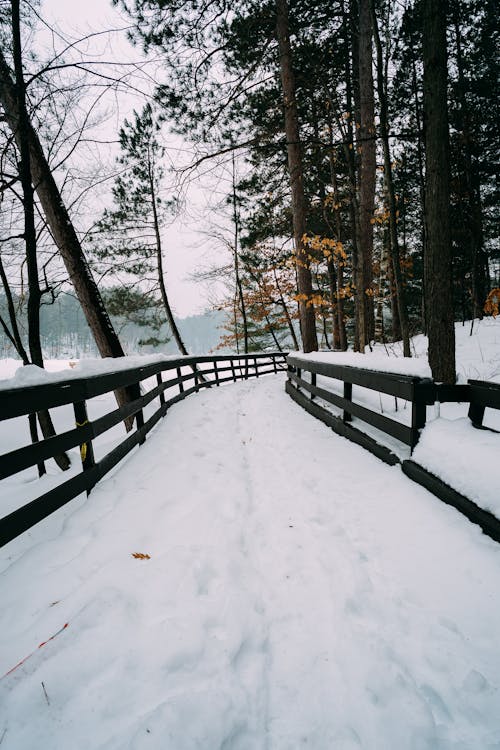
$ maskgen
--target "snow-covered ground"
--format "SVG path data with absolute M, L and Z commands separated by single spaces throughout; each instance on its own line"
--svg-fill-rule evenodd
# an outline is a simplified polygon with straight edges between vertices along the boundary
M 124 750 L 298 750 L 492 750 L 500 747 L 500 547 L 461 515 L 365 451 L 339 437 L 294 404 L 284 392 L 283 374 L 205 391 L 173 407 L 144 445 L 86 498 L 79 498 L 0 551 L 0 677 L 33 651 L 33 655 L 0 682 L 0 750 Z

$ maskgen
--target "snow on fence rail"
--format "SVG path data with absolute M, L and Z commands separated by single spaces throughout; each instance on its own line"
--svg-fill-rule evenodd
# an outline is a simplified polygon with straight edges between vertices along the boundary
M 436 383 L 428 377 L 379 371 L 339 364 L 339 359 L 329 363 L 322 355 L 316 360 L 313 355 L 292 354 L 287 357 L 288 378 L 285 387 L 288 394 L 308 412 L 328 425 L 337 433 L 362 446 L 390 465 L 400 464 L 406 475 L 426 488 L 443 501 L 455 507 L 473 522 L 479 524 L 485 533 L 500 543 L 500 521 L 496 517 L 453 489 L 439 478 L 412 460 L 402 460 L 388 447 L 351 424 L 353 416 L 373 427 L 413 450 L 426 423 L 427 406 L 439 402 L 470 403 L 469 418 L 473 426 L 482 429 L 492 429 L 483 425 L 485 408 L 500 409 L 500 384 L 485 381 L 469 380 L 467 384 L 451 385 Z M 353 385 L 404 399 L 411 404 L 411 416 L 409 425 L 389 417 L 353 400 Z M 317 375 L 342 382 L 343 395 L 317 384 Z M 337 416 L 324 406 L 318 404 L 317 399 L 342 410 L 342 416 Z M 304 379 L 303 372 L 309 372 L 309 380 Z
M 42 467 L 44 461 L 77 446 L 80 447 L 82 471 L 0 519 L 0 546 L 4 545 L 46 517 L 83 492 L 87 492 L 138 444 L 144 443 L 147 434 L 165 414 L 170 406 L 203 388 L 285 370 L 286 354 L 277 352 L 235 356 L 219 355 L 191 356 L 154 362 L 141 367 L 120 368 L 113 372 L 25 387 L 0 390 L 0 421 L 34 414 L 38 411 L 69 404 L 73 405 L 76 427 L 47 439 L 13 450 L 0 456 L 0 479 L 4 479 L 33 466 Z M 136 393 L 134 400 L 94 420 L 89 420 L 86 400 L 124 388 Z M 93 440 L 119 423 L 135 418 L 135 429 L 98 461 L 94 460 Z M 141 382 L 156 376 L 157 386 L 141 394 Z M 157 398 L 159 406 L 145 421 L 142 410 Z M 178 386 L 178 392 L 166 400 L 165 390 Z M 163 381 L 162 373 L 169 373 L 175 375 Z M 182 373 L 187 367 L 191 371 Z

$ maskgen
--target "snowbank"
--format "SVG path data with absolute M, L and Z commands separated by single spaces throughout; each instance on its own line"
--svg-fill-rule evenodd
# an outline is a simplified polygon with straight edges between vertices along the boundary
M 480 507 L 500 518 L 500 475 L 498 471 L 498 463 L 500 459 L 500 435 L 487 430 L 480 430 L 473 427 L 467 418 L 451 420 L 441 418 L 430 422 L 422 432 L 420 440 L 413 453 L 412 459 L 437 476 Z

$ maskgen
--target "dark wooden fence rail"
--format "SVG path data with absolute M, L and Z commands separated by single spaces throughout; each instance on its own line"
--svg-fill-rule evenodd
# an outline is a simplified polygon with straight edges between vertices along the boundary
M 493 429 L 483 426 L 484 413 L 486 408 L 500 410 L 500 384 L 485 381 L 469 380 L 468 382 L 470 389 L 470 405 L 468 415 L 473 425 L 478 428 L 487 429 Z
M 426 406 L 435 402 L 436 387 L 431 379 L 387 373 L 330 363 L 318 362 L 289 354 L 288 359 L 288 378 L 286 389 L 290 396 L 308 411 L 331 427 L 340 434 L 367 448 L 389 464 L 395 464 L 400 461 L 393 452 L 364 433 L 349 424 L 354 416 L 413 449 L 417 443 L 420 430 L 424 427 L 426 419 Z M 353 400 L 353 384 L 381 393 L 404 399 L 411 404 L 411 419 L 408 425 L 377 412 Z M 343 382 L 343 396 L 316 385 L 317 375 Z M 343 410 L 343 417 L 338 417 L 316 402 L 318 398 Z M 303 372 L 309 373 L 309 380 L 304 379 Z M 302 391 L 309 393 L 308 398 Z
M 0 421 L 35 413 L 40 410 L 72 404 L 76 427 L 51 438 L 10 451 L 0 457 L 0 479 L 4 479 L 32 466 L 41 465 L 47 459 L 80 445 L 82 471 L 18 509 L 0 519 L 0 546 L 4 545 L 83 492 L 88 491 L 137 445 L 144 442 L 147 434 L 165 414 L 171 405 L 204 388 L 279 371 L 286 369 L 286 353 L 272 352 L 237 356 L 213 355 L 179 358 L 88 377 L 77 378 L 46 384 L 0 391 Z M 94 420 L 88 420 L 87 400 L 125 387 L 134 389 L 138 396 L 135 400 Z M 93 440 L 124 420 L 135 416 L 135 429 L 126 435 L 122 441 L 97 462 L 94 458 Z M 156 376 L 156 386 L 141 395 L 141 382 Z M 142 409 L 158 398 L 158 406 L 145 422 Z M 178 392 L 166 400 L 164 391 L 177 386 Z
M 288 377 L 285 390 L 305 409 L 343 435 L 367 448 L 387 462 L 393 464 L 398 462 L 397 457 L 388 449 L 349 424 L 354 416 L 413 449 L 417 444 L 420 432 L 426 422 L 426 407 L 435 403 L 455 402 L 470 404 L 468 415 L 474 427 L 492 430 L 482 425 L 486 408 L 500 410 L 500 384 L 489 381 L 469 380 L 467 384 L 451 385 L 436 383 L 429 378 L 401 375 L 306 359 L 292 353 L 287 357 Z M 409 426 L 353 401 L 353 384 L 378 392 L 402 398 L 411 404 L 411 417 Z M 343 396 L 317 385 L 317 375 L 341 381 L 343 385 Z M 318 398 L 343 410 L 342 418 L 334 415 L 314 401 Z M 304 372 L 309 373 L 309 381 L 302 376 Z M 305 396 L 302 391 L 306 391 L 310 397 Z

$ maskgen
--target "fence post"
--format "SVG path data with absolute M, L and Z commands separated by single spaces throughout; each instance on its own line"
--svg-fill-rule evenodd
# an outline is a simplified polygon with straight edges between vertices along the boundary
M 143 412 L 142 408 L 137 411 L 135 415 L 136 421 L 136 429 L 139 430 L 144 426 L 144 419 Z M 140 381 L 131 386 L 131 392 L 132 390 L 134 400 L 136 399 L 140 399 L 141 397 Z M 146 438 L 144 434 L 139 441 L 139 444 L 143 444 Z
M 31 440 L 33 444 L 39 442 L 37 423 L 37 418 L 36 414 L 29 414 L 28 418 L 30 433 Z M 43 476 L 46 472 L 46 469 L 44 461 L 37 462 L 37 468 L 39 477 Z
M 473 396 L 471 396 L 471 400 L 468 412 L 468 416 L 473 426 L 478 427 L 482 427 L 484 416 L 485 411 L 485 407 L 473 401 Z
M 272 357 L 273 367 L 275 375 L 277 372 L 276 355 L 273 354 Z
M 180 366 L 179 368 L 178 366 L 176 370 L 177 372 L 177 377 L 180 379 L 178 384 L 179 386 L 179 392 L 182 393 L 184 392 L 184 386 L 183 381 L 179 378 L 182 378 L 182 374 Z
M 312 386 L 316 386 L 316 373 L 311 372 L 311 384 Z M 310 397 L 310 401 L 314 400 L 315 396 L 311 391 Z
M 349 382 L 344 381 L 344 385 L 343 396 L 347 401 L 352 402 L 352 383 L 347 383 Z M 348 409 L 349 408 L 344 408 L 343 415 L 343 422 L 345 423 L 352 422 L 352 416 Z
M 257 357 L 254 357 L 254 364 L 256 377 L 259 377 L 259 373 L 257 361 Z
M 82 466 L 82 470 L 86 471 L 92 468 L 95 464 L 94 454 L 92 441 L 88 440 L 80 445 L 80 454 Z M 80 402 L 74 402 L 73 407 L 76 426 L 79 428 L 85 427 L 89 422 L 86 402 L 85 400 Z M 90 493 L 90 487 L 86 492 L 88 497 Z
M 159 395 L 160 405 L 164 407 L 165 401 L 164 391 L 161 391 Z M 161 372 L 157 373 L 156 377 L 157 381 L 157 385 L 159 386 L 163 383 L 162 378 Z
M 230 359 L 232 375 L 233 379 L 233 382 L 236 382 L 237 379 L 236 372 L 234 364 L 234 358 L 232 358 Z
M 219 387 L 220 383 L 219 382 L 219 375 L 217 362 L 215 359 L 213 362 L 215 373 L 215 378 L 217 387 Z
M 426 402 L 425 395 L 419 386 L 420 385 L 419 381 L 415 381 L 413 385 L 412 411 L 411 420 L 411 443 L 410 445 L 411 453 L 417 444 L 419 439 L 419 430 L 425 426 L 426 422 Z

